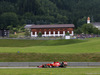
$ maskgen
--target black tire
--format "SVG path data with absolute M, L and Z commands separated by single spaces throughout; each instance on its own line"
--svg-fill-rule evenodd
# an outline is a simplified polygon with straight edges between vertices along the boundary
M 67 67 L 64 63 L 63 66 L 63 68 L 66 68 Z
M 49 68 L 51 67 L 45 64 L 43 67 L 44 68 Z

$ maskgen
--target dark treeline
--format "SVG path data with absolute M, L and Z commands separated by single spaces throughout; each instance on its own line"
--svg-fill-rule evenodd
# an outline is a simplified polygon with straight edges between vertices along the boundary
M 74 23 L 76 26 L 77 27 L 81 26 L 82 24 L 86 23 L 86 20 L 88 16 L 91 17 L 91 21 L 94 22 L 94 21 L 98 22 L 100 21 L 99 17 L 100 19 L 100 1 L 98 0 L 0 0 L 0 28 L 7 28 L 9 26 L 15 27 L 22 26 L 25 24 L 56 24 L 60 23 L 58 24 L 65 23 Z

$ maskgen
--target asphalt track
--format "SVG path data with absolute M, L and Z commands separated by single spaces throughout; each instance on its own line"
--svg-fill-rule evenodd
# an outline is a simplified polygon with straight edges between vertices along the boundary
M 0 67 L 30 67 L 39 66 L 43 64 L 53 63 L 51 62 L 0 62 Z M 68 67 L 75 67 L 79 66 L 80 67 L 88 67 L 86 66 L 91 67 L 100 67 L 100 62 L 68 62 Z

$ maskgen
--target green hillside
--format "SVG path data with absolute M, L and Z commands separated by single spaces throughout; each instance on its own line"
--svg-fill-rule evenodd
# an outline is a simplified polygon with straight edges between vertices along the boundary
M 100 52 L 100 46 L 99 48 L 100 44 L 100 38 L 92 38 L 94 39 L 80 40 L 72 40 L 74 41 L 70 40 L 52 40 L 44 41 L 40 40 L 42 41 L 32 40 L 34 41 L 30 40 L 0 40 L 1 44 L 0 42 L 0 50 L 1 54 L 3 52 L 7 52 L 14 53 L 12 52 L 17 53 L 15 52 L 19 51 L 23 53 L 31 53 L 35 52 L 36 53 L 95 53 Z M 86 42 L 83 42 L 84 41 Z
M 0 47 L 26 47 L 39 46 L 54 46 L 63 45 L 74 44 L 84 42 L 86 42 L 86 40 L 72 40 L 74 39 L 68 40 L 19 40 L 5 39 L 0 39 Z
M 19 27 L 19 26 L 21 27 L 25 25 L 26 24 L 60 24 L 71 23 L 75 24 L 76 27 L 82 26 L 82 24 L 86 23 L 86 20 L 88 16 L 91 17 L 91 21 L 94 22 L 98 22 L 100 21 L 99 17 L 100 19 L 100 1 L 98 0 L 91 0 L 93 1 L 89 0 L 0 0 L 0 29 L 5 28 L 9 27 L 7 26 L 15 27 Z
M 90 38 L 92 39 L 78 40 L 17 40 L 1 39 L 0 42 L 0 62 L 34 62 L 38 61 L 36 62 L 43 61 L 61 61 L 78 62 L 100 62 L 100 38 Z

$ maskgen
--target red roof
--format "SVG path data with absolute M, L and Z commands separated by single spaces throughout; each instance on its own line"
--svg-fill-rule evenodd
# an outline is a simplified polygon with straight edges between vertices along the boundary
M 58 28 L 71 27 L 75 27 L 74 24 L 53 24 L 51 25 L 33 25 L 30 27 L 31 29 L 34 28 Z

